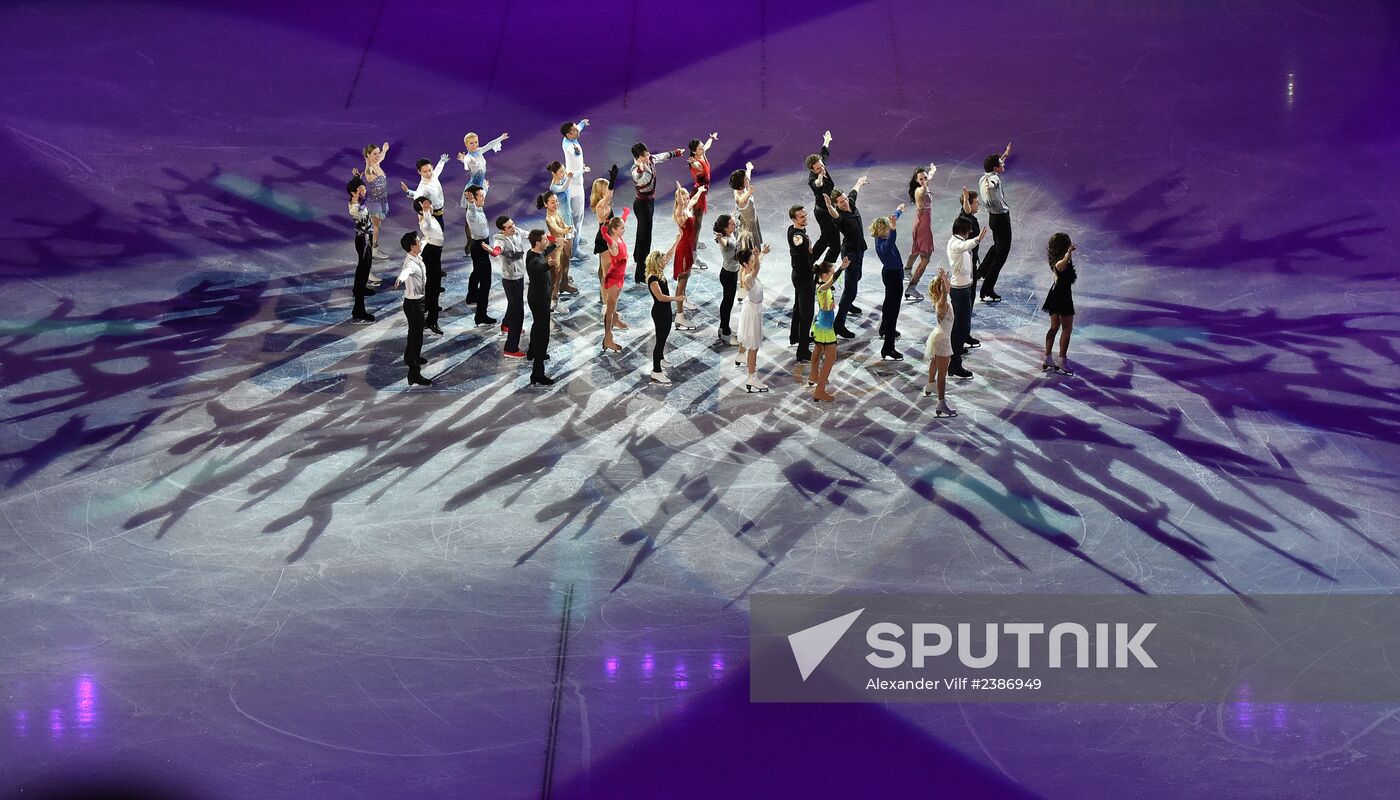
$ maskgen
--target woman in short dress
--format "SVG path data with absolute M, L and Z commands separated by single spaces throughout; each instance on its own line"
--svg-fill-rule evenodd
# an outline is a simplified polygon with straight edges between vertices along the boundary
M 1047 248 L 1047 260 L 1055 279 L 1041 309 L 1050 315 L 1050 327 L 1046 335 L 1042 372 L 1052 370 L 1069 377 L 1074 374 L 1067 361 L 1067 352 L 1072 333 L 1075 310 L 1071 288 L 1077 277 L 1072 257 L 1076 247 L 1067 233 L 1059 232 L 1051 235 Z M 1058 363 L 1051 357 L 1052 348 L 1057 332 L 1060 336 Z
M 674 318 L 674 326 L 680 330 L 694 330 L 684 312 L 684 306 L 687 281 L 695 261 L 699 219 L 695 216 L 695 209 L 702 202 L 708 187 L 702 185 L 693 195 L 678 182 L 673 207 L 673 219 L 679 230 L 678 241 L 673 261 L 673 277 L 676 281 L 676 312 Z
M 813 389 L 813 400 L 820 402 L 832 401 L 836 398 L 826 390 L 829 376 L 837 355 L 837 339 L 834 328 L 836 312 L 836 305 L 833 288 L 834 283 L 849 262 L 846 258 L 839 269 L 831 262 L 823 261 L 813 266 L 816 283 L 816 311 L 812 326 L 813 347 L 809 375 L 813 378 L 806 384 Z
M 630 208 L 624 208 L 622 215 L 612 217 L 600 228 L 599 235 L 604 240 L 609 266 L 602 274 L 601 281 L 604 303 L 604 337 L 601 351 L 621 351 L 621 346 L 615 343 L 612 336 L 613 329 L 627 329 L 626 325 L 621 324 L 616 310 L 618 298 L 625 281 L 627 269 L 627 249 L 623 234 Z
M 934 308 L 935 324 L 927 339 L 925 356 L 929 363 L 928 380 L 923 392 L 925 397 L 932 396 L 936 390 L 938 399 L 935 411 L 936 416 L 956 417 L 958 413 L 947 406 L 945 398 L 946 379 L 952 354 L 952 332 L 954 312 L 949 299 L 949 280 L 945 270 L 941 269 L 930 285 L 930 300 Z
M 381 249 L 379 242 L 380 227 L 382 222 L 388 215 L 388 201 L 387 176 L 382 167 L 382 163 L 387 154 L 389 143 L 385 142 L 381 145 L 368 145 L 363 150 L 365 168 L 361 176 L 368 189 L 367 206 L 373 226 L 372 248 L 376 259 L 388 259 L 390 255 Z

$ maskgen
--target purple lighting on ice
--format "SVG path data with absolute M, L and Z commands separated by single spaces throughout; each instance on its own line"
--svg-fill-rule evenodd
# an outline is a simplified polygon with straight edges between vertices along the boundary
M 605 672 L 608 679 L 613 681 L 617 678 L 620 668 L 620 660 L 615 656 L 611 656 L 606 659 L 605 664 Z
M 96 684 L 89 675 L 83 675 L 78 678 L 75 690 L 76 721 L 79 731 L 86 733 L 91 731 L 95 726 L 97 717 L 96 698 Z
M 721 678 L 725 668 L 725 663 L 722 654 L 718 653 L 714 653 L 711 658 L 710 667 L 711 676 L 715 681 Z

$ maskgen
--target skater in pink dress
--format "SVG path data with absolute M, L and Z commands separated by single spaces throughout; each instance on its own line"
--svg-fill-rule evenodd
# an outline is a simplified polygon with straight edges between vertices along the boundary
M 931 178 L 936 172 L 936 168 L 931 162 L 926 168 L 922 167 L 916 170 L 911 178 L 909 186 L 909 196 L 916 209 L 916 217 L 913 228 L 913 245 L 905 266 L 905 274 L 908 284 L 903 299 L 917 302 L 923 298 L 916 288 L 931 259 L 934 246 L 931 225 L 931 199 L 928 185 Z M 913 267 L 917 258 L 918 266 Z

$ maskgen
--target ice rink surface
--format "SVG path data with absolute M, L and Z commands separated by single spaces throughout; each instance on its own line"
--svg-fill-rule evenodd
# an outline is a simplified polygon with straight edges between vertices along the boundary
M 1400 218 L 1400 15 L 1387 3 L 772 3 L 663 6 L 634 3 L 253 3 L 15 3 L 0 34 L 0 135 L 14 192 L 0 221 L 6 302 L 0 329 L 0 794 L 83 773 L 169 780 L 187 796 L 220 798 L 557 797 L 1384 797 L 1400 774 L 1400 707 L 1255 703 L 1236 696 L 1214 705 L 762 706 L 747 703 L 747 608 L 751 593 L 1391 593 L 1397 590 L 1400 299 L 1393 220 Z M 948 383 L 958 419 L 936 419 L 922 389 L 929 303 L 903 304 L 900 364 L 878 359 L 879 265 L 867 254 L 856 340 L 841 343 L 832 404 L 813 405 L 786 345 L 792 293 L 785 248 L 764 259 L 768 309 L 759 372 L 772 391 L 748 395 L 731 349 L 716 344 L 718 250 L 711 242 L 689 287 L 700 331 L 671 335 L 671 387 L 649 382 L 650 298 L 629 283 L 621 299 L 623 353 L 601 357 L 597 279 L 581 269 L 579 297 L 561 303 L 545 391 L 466 310 L 459 164 L 449 162 L 444 335 L 427 341 L 429 389 L 407 389 L 401 359 L 406 324 L 388 284 L 369 302 L 375 325 L 349 324 L 353 247 L 343 188 L 364 144 L 390 141 L 389 184 L 413 180 L 413 161 L 459 151 L 464 132 L 512 136 L 491 160 L 488 210 L 533 226 L 562 121 L 586 117 L 585 158 L 599 176 L 639 139 L 660 151 L 718 131 L 709 219 L 733 206 L 723 178 L 751 159 L 763 232 L 780 245 L 790 204 L 811 204 L 802 162 L 832 130 L 831 171 L 841 189 L 868 174 L 859 202 L 867 222 L 903 201 L 912 168 L 932 161 L 936 252 L 985 155 L 1015 144 L 1005 177 L 1016 233 L 998 304 L 975 307 L 972 381 Z M 1040 374 L 1048 235 L 1062 230 L 1078 242 L 1073 377 Z M 393 190 L 384 249 L 413 225 L 407 201 Z M 675 238 L 664 193 L 655 219 L 658 249 Z M 661 187 L 689 176 L 675 161 L 657 168 Z M 912 215 L 898 229 L 908 254 Z

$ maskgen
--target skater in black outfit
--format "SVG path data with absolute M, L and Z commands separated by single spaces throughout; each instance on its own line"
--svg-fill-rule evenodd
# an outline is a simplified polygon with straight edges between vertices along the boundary
M 823 133 L 823 146 L 818 154 L 809 155 L 805 161 L 809 174 L 807 182 L 814 195 L 813 213 L 819 228 L 819 236 L 812 248 L 812 258 L 814 263 L 822 260 L 832 263 L 836 263 L 839 251 L 840 239 L 836 216 L 831 213 L 827 203 L 834 188 L 834 180 L 826 168 L 831 140 L 831 134 L 829 130 Z
M 1047 260 L 1054 276 L 1054 282 L 1041 309 L 1050 315 L 1050 328 L 1046 335 L 1042 371 L 1053 370 L 1070 377 L 1074 374 L 1067 361 L 1067 352 L 1072 333 L 1075 311 L 1071 287 L 1077 278 L 1072 256 L 1076 248 L 1067 233 L 1059 232 L 1050 237 L 1047 249 Z M 1051 352 L 1057 331 L 1060 335 L 1058 363 L 1052 359 Z
M 791 280 L 794 291 L 794 301 L 791 320 L 790 343 L 797 345 L 796 359 L 799 364 L 805 364 L 811 360 L 812 327 L 815 313 L 815 276 L 813 268 L 817 262 L 814 258 L 810 239 L 806 231 L 808 213 L 801 205 L 790 207 L 789 216 L 793 224 L 786 230 L 791 262 Z
M 675 242 L 666 253 L 653 252 L 646 258 L 646 269 L 648 289 L 653 299 L 651 314 L 654 325 L 656 337 L 652 357 L 651 380 L 664 385 L 672 382 L 662 369 L 670 364 L 664 359 L 664 348 L 673 326 L 673 315 L 672 304 L 677 301 L 684 302 L 684 296 L 670 294 L 669 286 L 664 276 L 666 265 L 672 260 L 679 242 Z
M 355 243 L 357 258 L 353 287 L 354 303 L 352 313 L 352 321 L 356 323 L 372 323 L 376 318 L 366 310 L 364 298 L 376 293 L 367 286 L 374 256 L 373 249 L 374 225 L 369 209 L 364 203 L 367 193 L 367 186 L 360 177 L 356 176 L 347 185 L 349 200 L 348 209 L 355 226 Z
M 542 230 L 534 229 L 528 235 L 529 249 L 526 256 L 526 271 L 528 278 L 528 303 L 532 320 L 528 357 L 533 361 L 530 385 L 551 386 L 556 382 L 544 374 L 544 362 L 548 357 L 548 349 L 552 302 L 553 296 L 550 257 L 557 247 L 552 238 Z

